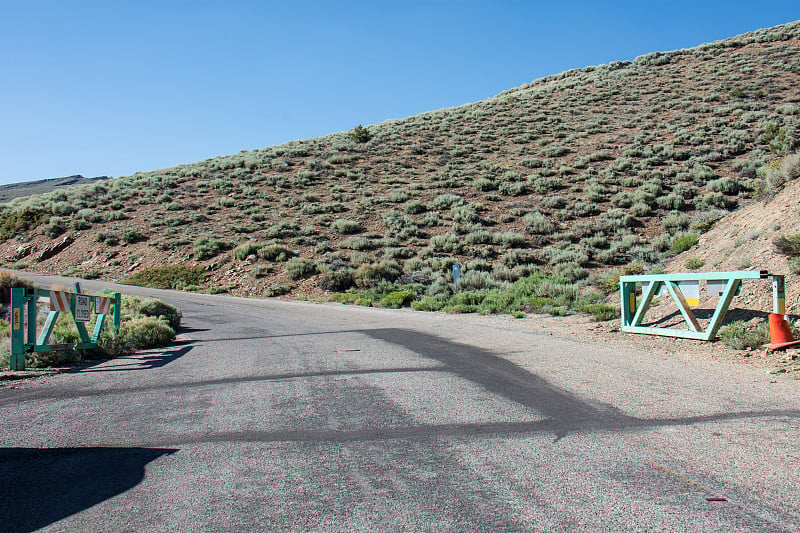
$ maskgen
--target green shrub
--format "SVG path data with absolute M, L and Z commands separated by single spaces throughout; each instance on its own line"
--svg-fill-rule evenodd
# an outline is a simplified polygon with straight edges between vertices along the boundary
M 460 205 L 463 203 L 462 197 L 458 195 L 449 193 L 445 193 L 440 195 L 435 198 L 431 204 L 431 207 L 434 209 L 441 210 L 447 208 L 452 208 L 453 206 Z
M 523 216 L 523 221 L 526 227 L 526 232 L 534 234 L 549 234 L 553 232 L 555 228 L 555 225 L 548 218 L 538 211 L 534 211 Z
M 384 260 L 378 263 L 364 264 L 359 266 L 353 274 L 353 280 L 356 287 L 363 289 L 373 287 L 382 282 L 394 282 L 402 273 L 402 269 L 397 261 L 389 260 Z
M 118 336 L 101 344 L 101 348 L 112 354 L 129 353 L 140 349 L 166 345 L 175 339 L 175 330 L 168 325 L 165 321 L 153 316 L 143 316 L 145 317 L 134 318 L 121 324 Z
M 406 213 L 411 214 L 419 214 L 427 211 L 427 206 L 423 204 L 417 200 L 410 200 L 404 204 L 403 209 Z
M 263 265 L 256 265 L 248 272 L 252 277 L 258 279 L 267 276 L 271 271 L 271 267 Z
M 527 243 L 525 236 L 517 232 L 511 231 L 503 231 L 492 234 L 492 243 L 503 245 L 509 247 L 524 247 Z
M 594 316 L 597 321 L 605 321 L 619 318 L 620 315 L 620 311 L 619 307 L 601 303 L 589 303 L 578 306 L 580 311 L 585 312 Z
M 373 249 L 375 246 L 372 241 L 368 238 L 363 236 L 354 236 L 343 240 L 339 244 L 340 248 L 343 248 L 352 250 L 363 251 Z
M 681 253 L 693 247 L 698 242 L 699 238 L 696 233 L 684 232 L 675 235 L 670 246 L 672 251 L 676 253 Z
M 274 262 L 284 262 L 298 254 L 285 245 L 281 244 L 272 244 L 260 248 L 257 253 L 258 257 L 264 260 Z
M 0 242 L 3 242 L 23 231 L 34 228 L 48 221 L 50 217 L 47 213 L 36 209 L 24 208 L 23 210 L 0 213 Z
M 749 326 L 741 321 L 735 321 L 720 330 L 719 337 L 722 342 L 738 350 L 743 350 L 749 348 L 757 348 L 769 342 L 770 338 L 768 324 L 764 322 L 756 326 Z
M 685 265 L 686 269 L 695 270 L 700 268 L 704 265 L 704 261 L 698 257 L 691 257 L 686 260 Z
M 290 279 L 295 280 L 305 279 L 314 275 L 318 272 L 315 264 L 313 261 L 306 259 L 301 259 L 297 258 L 289 260 L 286 264 L 286 270 L 289 275 Z
M 147 317 L 157 318 L 165 322 L 171 328 L 176 331 L 180 328 L 182 313 L 177 307 L 157 299 L 151 298 L 140 299 L 126 298 L 123 304 L 123 309 L 128 308 L 129 312 L 137 313 Z
M 499 287 L 500 285 L 489 272 L 486 272 L 474 270 L 467 270 L 461 277 L 458 285 L 459 289 L 465 291 L 486 289 Z
M 202 236 L 194 242 L 193 249 L 195 259 L 202 260 L 213 258 L 223 251 L 228 248 L 228 243 L 222 240 L 209 236 Z
M 61 217 L 54 216 L 51 217 L 47 226 L 43 231 L 44 234 L 51 238 L 55 238 L 67 231 L 65 220 Z
M 272 284 L 265 290 L 264 296 L 269 297 L 275 297 L 287 294 L 291 291 L 291 286 L 280 284 Z
M 204 267 L 200 265 L 173 264 L 165 266 L 144 268 L 139 270 L 127 278 L 120 282 L 124 284 L 141 286 L 159 289 L 169 289 L 182 290 L 191 287 L 196 287 L 203 284 L 208 274 Z
M 5 306 L 9 305 L 10 301 L 10 288 L 33 288 L 33 284 L 26 280 L 20 278 L 9 272 L 0 272 L 0 305 Z
M 451 233 L 445 233 L 447 234 L 436 235 L 430 238 L 430 243 L 434 250 L 456 254 L 461 252 L 463 249 L 462 239 L 456 235 Z M 467 238 L 469 238 L 468 234 Z
M 256 255 L 263 245 L 250 241 L 249 241 L 234 248 L 233 253 L 236 258 L 240 260 L 245 260 L 252 255 Z
M 475 188 L 480 191 L 485 192 L 496 190 L 498 186 L 496 182 L 490 179 L 486 178 L 478 178 L 474 183 Z
M 765 189 L 765 193 L 773 193 L 779 190 L 788 182 L 800 177 L 800 153 L 795 153 L 785 157 L 780 160 L 759 169 L 760 174 L 764 175 Z
M 508 196 L 521 196 L 527 194 L 528 190 L 525 182 L 502 182 L 498 188 L 498 193 Z
M 349 234 L 360 233 L 363 229 L 359 223 L 351 220 L 342 219 L 338 219 L 331 224 L 331 229 L 337 233 L 344 235 Z
M 344 270 L 326 272 L 321 275 L 318 282 L 318 286 L 323 290 L 331 292 L 341 292 L 350 288 L 354 285 L 353 270 Z
M 129 228 L 124 228 L 119 233 L 119 239 L 126 244 L 131 244 L 139 242 L 146 241 L 147 237 L 138 230 Z
M 116 234 L 108 232 L 98 232 L 95 236 L 95 240 L 100 243 L 104 243 L 108 246 L 115 246 L 119 243 L 119 239 Z
M 787 235 L 781 235 L 773 240 L 773 245 L 778 252 L 789 257 L 796 257 L 800 256 L 800 234 Z
M 392 291 L 380 299 L 380 305 L 383 307 L 394 308 L 398 308 L 406 306 L 412 302 L 416 296 L 415 292 L 410 290 L 403 290 L 401 291 Z

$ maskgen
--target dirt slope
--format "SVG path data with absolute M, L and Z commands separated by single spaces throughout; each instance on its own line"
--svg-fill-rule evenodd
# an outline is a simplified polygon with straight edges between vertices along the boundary
M 697 245 L 674 258 L 668 265 L 668 272 L 691 272 L 686 267 L 687 259 L 698 258 L 703 261 L 703 266 L 696 271 L 766 270 L 772 274 L 782 274 L 786 276 L 786 312 L 791 315 L 800 315 L 800 279 L 790 271 L 787 257 L 776 250 L 773 244 L 775 237 L 800 233 L 800 181 L 788 182 L 785 188 L 772 199 L 761 201 L 753 201 L 717 222 L 709 231 L 701 235 Z M 745 282 L 742 295 L 733 302 L 735 307 L 755 310 L 772 311 L 771 281 L 767 281 Z

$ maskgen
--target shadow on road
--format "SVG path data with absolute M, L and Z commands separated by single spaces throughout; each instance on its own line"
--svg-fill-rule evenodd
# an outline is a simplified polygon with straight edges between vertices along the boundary
M 104 361 L 88 366 L 84 366 L 66 371 L 66 373 L 109 372 L 145 370 L 160 368 L 187 354 L 192 348 L 192 346 L 185 346 L 179 349 L 167 350 L 160 352 L 151 352 L 117 357 L 109 361 Z
M 529 408 L 545 416 L 544 420 L 521 422 L 502 421 L 498 422 L 441 424 L 417 424 L 408 426 L 329 429 L 294 429 L 271 431 L 238 431 L 186 436 L 173 441 L 150 443 L 159 446 L 179 446 L 185 444 L 212 442 L 327 442 L 374 441 L 392 439 L 423 439 L 447 436 L 466 437 L 506 434 L 554 434 L 557 441 L 570 433 L 639 431 L 658 427 L 683 426 L 729 420 L 767 418 L 800 418 L 800 409 L 772 410 L 720 413 L 695 416 L 648 419 L 630 416 L 610 405 L 589 401 L 559 387 L 494 353 L 477 347 L 455 343 L 446 339 L 417 331 L 389 328 L 368 330 L 340 331 L 333 333 L 357 333 L 405 348 L 438 363 L 427 367 L 386 369 L 359 369 L 338 371 L 224 378 L 216 380 L 168 385 L 183 388 L 257 380 L 282 379 L 300 379 L 330 375 L 364 375 L 379 372 L 442 372 L 451 373 L 478 385 L 488 391 Z
M 0 528 L 4 531 L 27 532 L 39 529 L 115 496 L 136 486 L 143 479 L 146 464 L 162 456 L 174 453 L 176 449 L 132 448 L 67 448 L 45 449 L 19 448 L 0 448 L 0 493 L 4 495 L 0 500 Z

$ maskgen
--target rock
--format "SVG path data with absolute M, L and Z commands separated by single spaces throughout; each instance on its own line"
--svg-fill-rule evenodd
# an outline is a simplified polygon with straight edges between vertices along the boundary
M 19 246 L 11 257 L 9 258 L 11 262 L 16 262 L 27 256 L 32 252 L 34 248 L 32 244 L 28 243 L 29 244 L 23 244 Z
M 74 242 L 74 238 L 71 236 L 65 236 L 54 244 L 44 249 L 40 255 L 37 261 L 44 261 L 56 255 L 64 250 L 68 247 Z

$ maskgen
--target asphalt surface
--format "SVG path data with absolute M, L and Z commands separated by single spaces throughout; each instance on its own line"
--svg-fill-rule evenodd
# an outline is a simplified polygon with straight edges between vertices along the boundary
M 786 380 L 773 383 L 761 372 L 711 361 L 636 352 L 525 331 L 525 322 L 503 317 L 458 316 L 295 302 L 265 301 L 126 288 L 122 291 L 157 295 L 183 309 L 185 329 L 175 345 L 0 389 L 0 531 L 466 531 L 800 531 L 800 384 Z M 110 285 L 84 281 L 85 291 Z

